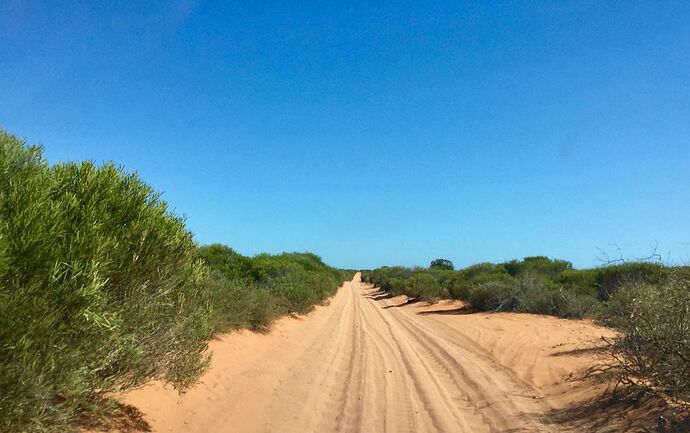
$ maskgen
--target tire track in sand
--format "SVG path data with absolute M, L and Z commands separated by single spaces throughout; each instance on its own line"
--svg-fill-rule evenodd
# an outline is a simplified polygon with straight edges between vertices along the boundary
M 275 390 L 265 415 L 264 433 L 342 432 L 425 432 L 429 433 L 442 432 L 555 432 L 555 425 L 543 425 L 539 420 L 549 409 L 537 391 L 506 368 L 497 363 L 490 353 L 456 331 L 400 308 L 384 308 L 388 302 L 371 299 L 369 287 L 361 283 L 358 274 L 351 283 L 345 285 L 329 307 L 332 311 L 319 334 L 294 365 L 289 374 Z

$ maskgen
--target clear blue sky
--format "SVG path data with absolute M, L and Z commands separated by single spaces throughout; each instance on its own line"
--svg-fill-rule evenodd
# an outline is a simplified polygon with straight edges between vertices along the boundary
M 615 242 L 627 257 L 645 256 L 657 242 L 661 253 L 676 261 L 690 261 L 690 2 L 613 1 L 493 2 L 261 2 L 257 1 L 43 2 L 0 1 L 0 127 L 45 147 L 48 160 L 116 160 L 154 186 L 186 221 L 200 243 L 223 242 L 246 254 L 310 249 L 333 265 L 361 268 L 387 264 L 424 265 L 436 257 L 446 257 L 461 265 L 541 254 L 572 260 L 577 267 L 599 264 L 597 246 L 615 255 Z

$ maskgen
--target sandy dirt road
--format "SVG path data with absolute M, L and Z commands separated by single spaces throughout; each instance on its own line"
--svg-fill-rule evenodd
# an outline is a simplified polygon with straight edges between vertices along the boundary
M 126 395 L 123 400 L 141 409 L 154 432 L 273 432 L 277 433 L 338 432 L 539 432 L 582 431 L 552 421 L 550 413 L 575 401 L 587 398 L 592 389 L 579 390 L 569 383 L 569 374 L 592 361 L 581 356 L 591 342 L 609 331 L 588 324 L 538 316 L 509 314 L 480 315 L 459 315 L 442 309 L 443 305 L 431 308 L 414 305 L 400 307 L 400 299 L 391 299 L 360 282 L 358 274 L 353 281 L 345 284 L 326 307 L 320 307 L 306 318 L 281 320 L 267 336 L 244 332 L 223 337 L 211 345 L 214 355 L 213 366 L 199 385 L 182 395 L 155 383 Z

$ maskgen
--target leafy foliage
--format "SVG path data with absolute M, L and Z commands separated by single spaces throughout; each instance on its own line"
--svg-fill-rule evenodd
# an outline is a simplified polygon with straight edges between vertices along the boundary
M 683 268 L 666 268 L 656 263 L 627 263 L 582 270 L 573 269 L 572 263 L 562 260 L 553 260 L 543 256 L 537 256 L 498 264 L 480 263 L 457 271 L 434 269 L 412 269 L 397 267 L 386 267 L 364 272 L 363 278 L 394 294 L 405 294 L 412 297 L 420 297 L 420 293 L 425 293 L 423 297 L 430 300 L 446 297 L 462 300 L 472 309 L 482 311 L 517 311 L 553 315 L 570 318 L 577 318 L 599 315 L 609 294 L 616 292 L 634 283 L 658 284 L 668 279 L 669 274 Z M 413 281 L 420 281 L 420 274 L 426 274 L 424 281 L 428 288 L 424 291 Z
M 333 294 L 342 282 L 352 277 L 352 272 L 338 270 L 325 265 L 319 257 L 310 253 L 285 253 L 278 255 L 261 254 L 251 258 L 240 255 L 227 246 L 216 244 L 198 248 L 198 255 L 210 269 L 211 291 L 215 329 L 220 332 L 239 328 L 266 329 L 274 319 L 284 314 L 292 313 L 303 314 L 309 312 L 314 306 Z
M 572 269 L 572 263 L 562 260 L 553 260 L 543 256 L 534 256 L 532 257 L 527 257 L 520 261 L 514 260 L 507 262 L 502 265 L 510 275 L 515 277 L 525 273 L 529 273 L 546 276 L 551 278 L 555 278 L 562 272 Z
M 436 259 L 431 262 L 429 267 L 430 269 L 443 270 L 454 270 L 454 266 L 452 262 L 450 260 L 444 259 Z
M 279 314 L 305 312 L 334 292 L 340 282 L 352 275 L 329 267 L 313 254 L 262 255 L 249 259 L 220 244 L 197 248 L 182 219 L 172 214 L 158 194 L 138 178 L 111 164 L 97 166 L 90 162 L 49 165 L 42 157 L 42 148 L 26 146 L 24 142 L 0 129 L 0 432 L 62 432 L 75 430 L 83 419 L 116 407 L 107 400 L 112 393 L 136 387 L 151 379 L 162 379 L 182 390 L 194 383 L 208 365 L 207 340 L 212 332 L 240 328 L 265 329 Z
M 683 278 L 674 278 L 660 285 L 641 284 L 628 287 L 615 293 L 610 304 L 612 323 L 621 331 L 620 336 L 612 342 L 611 353 L 618 362 L 621 381 L 645 387 L 680 402 L 690 405 L 690 280 Z
M 0 431 L 63 431 L 71 429 L 76 419 L 89 410 L 107 394 L 136 386 L 155 378 L 163 379 L 180 388 L 188 387 L 200 374 L 208 363 L 204 353 L 210 329 L 208 297 L 204 286 L 205 270 L 195 259 L 195 245 L 182 220 L 171 214 L 155 192 L 135 175 L 127 174 L 110 164 L 98 168 L 91 163 L 48 165 L 37 147 L 27 147 L 20 139 L 0 130 L 0 366 Z
M 607 300 L 622 287 L 643 284 L 659 285 L 663 282 L 668 274 L 662 265 L 656 263 L 640 262 L 630 262 L 613 265 L 603 268 L 596 274 L 596 286 L 599 299 L 604 301 Z

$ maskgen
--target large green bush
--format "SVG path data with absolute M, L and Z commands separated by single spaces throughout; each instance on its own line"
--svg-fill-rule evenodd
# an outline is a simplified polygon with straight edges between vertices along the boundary
M 512 284 L 499 280 L 481 282 L 473 286 L 469 289 L 467 299 L 462 299 L 468 302 L 470 308 L 479 311 L 502 310 L 508 310 L 512 309 L 514 302 L 514 294 L 515 288 Z
M 439 259 L 441 258 L 433 260 L 430 264 L 429 269 L 446 270 L 450 270 L 450 271 L 454 270 L 454 265 L 451 260 L 445 259 Z
M 219 332 L 242 328 L 262 330 L 267 329 L 275 318 L 288 313 L 304 314 L 333 294 L 341 283 L 352 278 L 352 272 L 338 270 L 324 264 L 319 256 L 309 253 L 285 253 L 278 255 L 260 254 L 254 257 L 244 257 L 225 245 L 215 244 L 199 247 L 197 254 L 211 270 L 210 285 L 213 308 L 214 328 Z
M 599 299 L 606 301 L 622 287 L 644 284 L 659 285 L 663 283 L 668 275 L 668 271 L 661 264 L 645 262 L 628 262 L 604 267 L 597 270 L 596 283 Z
M 572 269 L 572 263 L 562 260 L 553 260 L 543 256 L 535 256 L 533 257 L 527 257 L 520 261 L 514 260 L 507 262 L 502 265 L 511 276 L 518 276 L 524 273 L 529 273 L 542 275 L 551 278 L 556 278 L 561 272 Z
M 558 275 L 556 282 L 562 286 L 566 290 L 583 295 L 589 295 L 594 296 L 597 292 L 597 277 L 601 268 L 599 269 L 585 269 L 581 270 L 569 269 L 563 271 Z
M 179 387 L 186 387 L 197 378 L 207 363 L 204 353 L 210 329 L 208 297 L 204 285 L 204 270 L 195 260 L 195 245 L 182 220 L 172 215 L 156 193 L 134 175 L 129 175 L 111 164 L 97 167 L 91 163 L 48 165 L 37 147 L 27 147 L 24 142 L 0 130 L 0 431 L 66 431 L 73 428 L 78 418 L 87 415 L 103 397 L 154 378 L 164 379 Z
M 211 272 L 209 287 L 212 301 L 214 332 L 225 332 L 245 328 L 261 331 L 267 330 L 273 320 L 285 313 L 270 290 L 246 279 L 231 279 L 216 271 Z
M 395 289 L 391 283 L 395 280 L 408 278 L 413 272 L 411 269 L 398 266 L 393 267 L 383 267 L 364 272 L 362 277 L 365 281 L 369 282 L 385 291 L 392 292 L 396 292 L 393 294 L 402 294 L 395 290 Z
M 437 278 L 432 274 L 425 272 L 415 272 L 412 276 L 404 281 L 400 290 L 409 296 L 416 299 L 433 302 L 440 298 L 441 288 Z
M 627 286 L 613 294 L 608 311 L 609 323 L 618 328 L 622 333 L 612 342 L 611 353 L 618 362 L 620 377 L 622 381 L 646 387 L 685 404 L 690 404 L 690 280 L 683 277 L 678 279 L 673 278 L 661 285 L 637 284 Z

